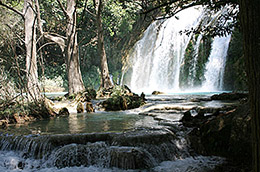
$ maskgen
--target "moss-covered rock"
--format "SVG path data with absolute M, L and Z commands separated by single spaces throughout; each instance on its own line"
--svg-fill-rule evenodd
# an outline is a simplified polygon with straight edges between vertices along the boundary
M 108 111 L 113 111 L 130 109 L 137 108 L 144 104 L 145 102 L 145 98 L 144 94 L 141 96 L 138 95 L 131 92 L 131 90 L 126 86 L 117 86 L 112 89 L 111 89 L 109 94 L 106 95 L 110 95 L 110 97 L 104 101 L 99 104 L 100 107 L 103 108 Z
M 53 105 L 52 101 L 48 100 L 50 99 L 44 98 L 46 99 L 43 99 L 38 102 L 30 102 L 18 101 L 13 102 L 7 106 L 1 108 L 3 109 L 0 112 L 0 122 L 1 120 L 0 125 L 3 125 L 8 126 L 8 124 L 13 124 L 17 123 L 21 124 L 27 122 L 33 121 L 41 119 L 45 119 L 53 117 L 55 117 L 57 114 L 52 107 Z

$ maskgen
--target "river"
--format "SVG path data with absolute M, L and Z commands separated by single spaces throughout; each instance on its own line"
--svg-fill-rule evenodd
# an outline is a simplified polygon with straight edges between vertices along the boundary
M 0 171 L 40 171 L 45 172 L 56 171 L 60 172 L 83 171 L 102 171 L 106 172 L 119 171 L 126 171 L 183 172 L 206 171 L 213 170 L 215 166 L 223 163 L 226 159 L 219 157 L 211 157 L 194 154 L 189 145 L 189 142 L 186 136 L 190 129 L 183 127 L 180 121 L 185 111 L 192 109 L 192 114 L 196 116 L 196 107 L 218 108 L 236 103 L 228 101 L 213 101 L 208 98 L 214 93 L 207 93 L 183 93 L 163 95 L 147 95 L 147 104 L 137 109 L 125 111 L 107 112 L 97 111 L 91 114 L 83 113 L 79 114 L 75 113 L 71 113 L 68 117 L 61 117 L 52 119 L 33 122 L 22 125 L 15 125 L 11 126 L 6 130 L 1 131 L 0 140 Z

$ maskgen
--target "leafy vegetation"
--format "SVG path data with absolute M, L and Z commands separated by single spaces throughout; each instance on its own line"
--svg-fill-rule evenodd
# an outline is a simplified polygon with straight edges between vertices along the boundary
M 224 81 L 224 87 L 228 90 L 244 90 L 242 91 L 248 90 L 247 84 L 247 80 L 245 68 L 245 63 L 243 49 L 242 33 L 236 28 L 233 33 L 231 41 L 229 47 L 226 64 L 225 70 Z

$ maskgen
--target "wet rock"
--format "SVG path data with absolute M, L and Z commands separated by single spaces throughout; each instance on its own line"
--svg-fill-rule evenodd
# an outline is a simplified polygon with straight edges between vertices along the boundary
M 234 92 L 230 93 L 226 93 L 218 94 L 211 96 L 211 100 L 237 100 L 245 98 L 248 98 L 248 93 L 241 93 Z
M 123 133 L 119 135 L 113 139 L 113 144 L 115 145 L 128 146 L 132 146 L 144 143 L 147 144 L 157 144 L 165 142 L 169 142 L 171 140 L 175 138 L 175 134 L 167 130 L 153 129 L 139 129 L 141 130 L 136 130 Z
M 139 108 L 137 107 L 139 107 L 145 103 L 144 101 L 145 99 L 143 93 L 142 97 L 141 97 L 136 94 L 132 93 L 128 87 L 126 86 L 121 87 L 119 86 L 115 86 L 111 91 L 109 95 L 110 95 L 110 97 L 104 101 L 98 104 L 99 108 L 101 108 L 107 111 L 128 110 L 127 109 Z
M 89 113 L 91 113 L 95 111 L 91 102 L 86 102 L 86 111 Z
M 53 161 L 56 167 L 60 168 L 76 166 L 85 166 L 96 165 L 102 167 L 115 167 L 123 169 L 143 169 L 153 167 L 154 163 L 153 157 L 146 151 L 140 148 L 132 147 L 124 147 L 110 146 L 103 142 L 98 142 L 96 143 L 87 143 L 86 145 L 82 145 L 74 144 L 66 145 L 57 150 L 53 156 Z
M 126 132 L 115 137 L 113 139 L 112 145 L 121 146 L 128 146 L 139 147 L 145 150 L 151 154 L 152 156 L 156 158 L 156 163 L 160 163 L 160 162 L 169 160 L 173 160 L 176 158 L 184 157 L 186 156 L 185 151 L 184 144 L 182 144 L 183 148 L 180 149 L 177 145 L 178 144 L 174 144 L 174 140 L 177 138 L 173 132 L 169 130 L 163 129 L 165 130 L 157 129 L 141 129 L 137 130 Z
M 154 91 L 153 90 L 152 95 L 156 95 L 165 94 L 162 92 L 158 91 Z
M 200 118 L 201 119 L 205 117 L 205 110 L 204 109 L 200 109 L 199 108 L 198 113 L 195 117 L 196 118 Z
M 155 163 L 154 164 L 155 161 L 151 154 L 143 149 L 135 147 L 111 147 L 111 159 L 110 166 L 119 168 L 124 169 L 144 169 L 153 167 Z
M 67 108 L 66 107 L 62 107 L 64 108 L 60 109 L 58 115 L 61 116 L 69 116 L 69 112 Z
M 79 102 L 77 106 L 77 113 L 83 113 L 84 111 L 84 107 L 83 103 Z
M 241 105 L 235 109 L 228 111 L 224 113 L 216 112 L 216 115 L 218 115 L 213 118 L 207 118 L 202 122 L 200 126 L 195 127 L 189 136 L 191 142 L 191 146 L 199 153 L 207 155 L 214 155 L 227 157 L 236 161 L 243 162 L 243 161 L 250 162 L 251 156 L 251 131 L 250 126 L 251 118 L 249 112 L 249 107 L 247 103 Z
M 21 161 L 20 161 L 17 166 L 19 169 L 24 169 L 25 165 L 25 163 Z
M 107 111 L 111 111 L 124 110 L 137 108 L 144 104 L 144 102 L 142 98 L 135 94 L 131 95 L 124 95 L 114 96 L 100 103 L 99 105 Z
M 103 143 L 90 143 L 86 145 L 82 145 L 74 144 L 66 145 L 57 150 L 54 155 L 54 160 L 53 160 L 56 167 L 60 168 L 76 166 L 86 166 L 93 165 L 108 166 L 106 161 L 102 161 L 104 157 L 105 158 L 108 159 L 108 156 L 107 145 Z M 103 164 L 98 164 L 100 163 L 105 163 Z
M 184 112 L 184 115 L 181 120 L 183 122 L 187 122 L 192 120 L 193 118 L 191 115 L 191 113 L 189 109 L 188 111 Z
M 145 99 L 145 94 L 142 92 L 140 96 L 143 101 L 147 101 L 146 97 Z

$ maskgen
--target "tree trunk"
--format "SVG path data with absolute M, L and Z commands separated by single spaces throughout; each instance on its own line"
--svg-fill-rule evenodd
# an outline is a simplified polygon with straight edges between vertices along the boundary
M 102 0 L 95 0 L 96 6 L 96 23 L 97 27 L 98 43 L 98 52 L 101 62 L 100 61 L 101 75 L 101 83 L 100 88 L 108 88 L 112 86 L 113 86 L 109 76 L 109 71 L 108 67 L 106 54 L 104 44 L 104 39 L 102 23 L 101 14 L 103 6 L 102 4 Z
M 85 90 L 80 69 L 79 59 L 78 46 L 77 42 L 76 21 L 76 5 L 75 0 L 67 0 L 67 18 L 68 16 L 67 27 L 66 36 L 67 36 L 65 52 L 67 66 L 67 70 L 69 89 L 69 95 L 80 92 Z
M 37 60 L 36 55 L 36 20 L 34 12 L 32 8 L 33 8 L 33 4 L 32 0 L 24 0 L 24 17 L 25 21 L 24 25 L 25 29 L 25 37 L 26 57 L 26 62 L 27 82 L 27 88 L 28 96 L 29 100 L 38 100 L 40 97 L 40 92 L 38 82 Z
M 244 50 L 246 61 L 248 78 L 249 90 L 249 96 L 251 108 L 252 122 L 253 156 L 253 172 L 260 172 L 260 12 L 259 14 L 260 8 L 260 4 L 259 0 L 239 0 L 242 29 L 244 40 Z

